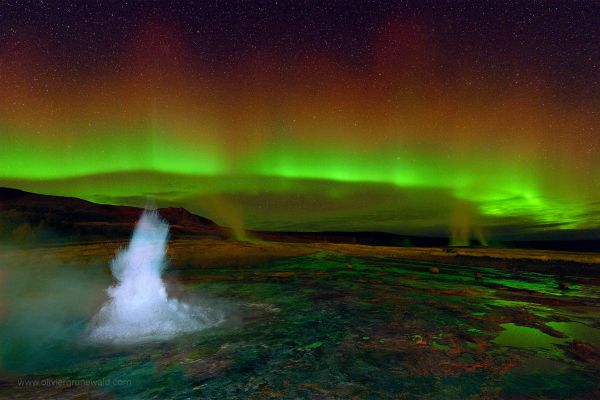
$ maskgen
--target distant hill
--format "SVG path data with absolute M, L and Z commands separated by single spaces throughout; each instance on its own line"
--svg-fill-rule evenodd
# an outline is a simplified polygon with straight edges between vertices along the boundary
M 0 188 L 0 237 L 10 240 L 26 240 L 35 239 L 54 242 L 65 241 L 115 239 L 129 237 L 143 209 L 136 207 L 97 204 L 77 198 L 35 194 L 15 189 Z M 225 236 L 227 231 L 210 220 L 190 213 L 184 208 L 158 208 L 159 215 L 171 225 L 171 234 L 175 236 L 188 235 L 202 235 Z
M 135 224 L 144 209 L 138 207 L 98 204 L 77 198 L 35 194 L 20 190 L 0 187 L 0 241 L 5 242 L 33 242 L 56 243 L 81 241 L 122 239 L 130 237 Z M 447 247 L 448 239 L 444 237 L 429 237 L 411 236 L 380 232 L 271 232 L 250 230 L 247 235 L 253 239 L 269 241 L 307 243 L 315 242 L 350 243 L 369 245 L 429 247 Z M 227 238 L 234 236 L 230 228 L 220 226 L 211 220 L 191 213 L 183 208 L 170 207 L 158 209 L 159 214 L 170 224 L 172 237 L 207 236 Z M 586 239 L 577 240 L 522 240 L 497 242 L 492 245 L 499 247 L 572 251 L 598 251 L 600 247 L 600 239 Z
M 37 240 L 47 242 L 65 242 L 95 240 L 119 239 L 129 237 L 143 209 L 138 207 L 98 204 L 76 198 L 36 194 L 16 189 L 0 188 L 0 238 L 10 241 L 22 241 Z M 308 243 L 315 242 L 350 243 L 396 246 L 443 246 L 447 244 L 447 238 L 430 238 L 412 237 L 380 232 L 275 232 L 249 231 L 249 236 L 254 239 L 273 241 Z M 219 226 L 209 219 L 192 214 L 186 208 L 158 208 L 159 215 L 171 225 L 171 235 L 175 237 L 188 236 L 204 236 L 232 237 L 231 229 Z

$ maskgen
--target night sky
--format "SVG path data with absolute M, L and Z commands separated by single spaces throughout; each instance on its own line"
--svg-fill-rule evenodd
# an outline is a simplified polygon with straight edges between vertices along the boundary
M 144 205 L 150 197 L 160 205 L 180 205 L 226 224 L 262 229 L 334 230 L 374 230 L 425 235 L 446 235 L 456 244 L 471 236 L 482 239 L 545 237 L 560 238 L 599 237 L 600 227 L 600 3 L 593 1 L 448 1 L 132 2 L 69 1 L 45 2 L 4 1 L 0 5 L 0 184 L 45 193 L 75 196 L 108 203 Z

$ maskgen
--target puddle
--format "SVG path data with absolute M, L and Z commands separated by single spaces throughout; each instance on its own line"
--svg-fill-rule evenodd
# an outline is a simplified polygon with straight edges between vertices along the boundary
M 597 347 L 600 347 L 600 329 L 590 327 L 582 323 L 576 322 L 550 322 L 546 325 L 568 336 L 572 339 L 591 344 Z
M 537 329 L 523 326 L 519 326 L 512 323 L 501 324 L 501 326 L 504 330 L 491 342 L 504 346 L 527 348 L 548 349 L 553 348 L 553 345 L 562 343 L 566 341 L 566 339 L 556 338 L 542 332 Z

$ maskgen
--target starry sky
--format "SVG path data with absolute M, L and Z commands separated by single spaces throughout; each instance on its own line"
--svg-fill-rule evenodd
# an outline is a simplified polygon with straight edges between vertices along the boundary
M 0 184 L 45 193 L 75 196 L 106 203 L 143 205 L 151 198 L 160 205 L 180 205 L 230 226 L 277 230 L 374 230 L 423 235 L 444 235 L 457 244 L 474 237 L 484 243 L 499 238 L 553 237 L 558 238 L 599 237 L 600 223 L 600 5 L 593 1 L 471 1 L 267 1 L 197 2 L 4 1 L 0 6 Z

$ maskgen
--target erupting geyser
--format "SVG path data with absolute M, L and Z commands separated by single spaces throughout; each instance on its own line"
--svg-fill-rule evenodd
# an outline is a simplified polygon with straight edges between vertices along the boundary
M 113 260 L 111 266 L 112 272 L 117 281 L 116 285 L 109 288 L 108 293 L 110 298 L 93 319 L 89 336 L 93 341 L 128 342 L 167 338 L 179 334 L 203 329 L 217 324 L 222 320 L 222 316 L 213 310 L 190 306 L 175 299 L 169 298 L 161 274 L 166 264 L 165 257 L 169 225 L 159 218 L 157 211 L 144 211 L 136 227 L 128 248 L 119 252 Z

